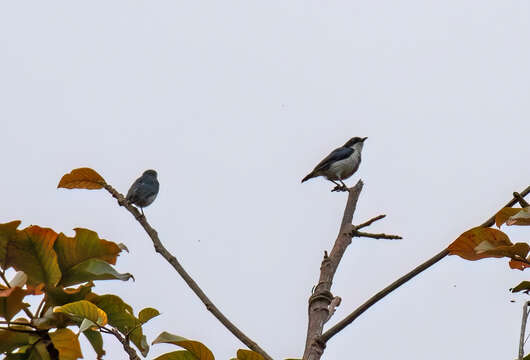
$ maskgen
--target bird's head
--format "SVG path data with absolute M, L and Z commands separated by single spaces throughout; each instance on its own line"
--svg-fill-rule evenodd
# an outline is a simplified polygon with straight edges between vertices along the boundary
M 154 170 L 151 169 L 149 170 L 144 171 L 143 176 L 151 176 L 155 178 L 157 177 L 157 172 Z
M 366 137 L 363 138 L 359 137 L 353 137 L 344 144 L 344 147 L 349 147 L 351 148 L 355 146 L 353 145 L 360 144 L 357 146 L 362 145 L 362 143 L 368 138 Z

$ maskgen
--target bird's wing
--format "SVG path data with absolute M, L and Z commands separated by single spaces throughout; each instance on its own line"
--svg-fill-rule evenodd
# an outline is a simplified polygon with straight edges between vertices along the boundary
M 334 150 L 316 166 L 312 173 L 314 173 L 327 170 L 332 163 L 348 158 L 355 151 L 348 147 L 341 147 Z

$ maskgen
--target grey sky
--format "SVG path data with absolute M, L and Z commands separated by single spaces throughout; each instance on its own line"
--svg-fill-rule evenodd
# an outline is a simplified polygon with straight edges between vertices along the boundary
M 163 240 L 213 300 L 232 320 L 276 358 L 301 357 L 305 338 L 307 299 L 316 280 L 323 250 L 329 250 L 336 235 L 346 196 L 329 192 L 330 184 L 319 178 L 300 185 L 301 178 L 330 151 L 353 136 L 367 136 L 360 170 L 348 183 L 362 177 L 365 185 L 355 218 L 358 223 L 383 212 L 389 216 L 371 229 L 405 236 L 398 242 L 358 239 L 350 246 L 335 278 L 334 293 L 344 299 L 332 322 L 337 321 L 374 293 L 443 248 L 464 231 L 482 222 L 508 200 L 511 193 L 529 186 L 530 80 L 530 2 L 525 1 L 225 1 L 1 2 L 0 7 L 0 111 L 4 175 L 0 222 L 21 219 L 24 225 L 36 224 L 71 234 L 75 226 L 96 230 L 102 238 L 126 243 L 132 253 L 119 257 L 117 269 L 135 274 L 136 282 L 99 282 L 96 291 L 117 293 L 137 311 L 146 305 L 158 308 L 164 314 L 145 327 L 150 341 L 162 330 L 205 342 L 219 359 L 229 359 L 242 345 L 218 323 L 164 261 L 154 254 L 151 243 L 137 223 L 104 192 L 56 190 L 61 175 L 81 165 L 92 167 L 123 193 L 146 168 L 157 169 L 161 186 L 159 197 L 145 212 Z M 523 296 L 511 295 L 507 290 L 529 275 L 508 269 L 506 260 L 484 260 L 472 263 L 451 256 L 376 305 L 328 344 L 324 359 L 438 359 L 459 358 L 508 359 L 515 358 Z M 105 338 L 109 359 L 125 358 L 115 339 Z M 508 229 L 513 241 L 528 241 L 528 229 Z M 176 348 L 158 345 L 152 349 L 150 357 Z M 85 359 L 94 358 L 91 348 L 84 348 Z

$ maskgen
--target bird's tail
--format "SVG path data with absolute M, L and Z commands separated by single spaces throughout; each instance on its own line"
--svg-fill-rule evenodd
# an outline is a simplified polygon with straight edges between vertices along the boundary
M 312 172 L 310 173 L 302 179 L 301 183 L 302 183 L 316 176 L 314 173 L 315 172 Z

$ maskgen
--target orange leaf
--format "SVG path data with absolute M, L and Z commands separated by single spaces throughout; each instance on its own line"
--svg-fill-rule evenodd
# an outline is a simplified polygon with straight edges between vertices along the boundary
M 495 222 L 496 226 L 500 228 L 502 224 L 503 224 L 507 221 L 509 217 L 513 216 L 521 210 L 520 208 L 516 208 L 506 207 L 502 209 L 495 215 Z
M 526 207 L 522 209 L 518 209 L 519 211 L 515 214 L 511 216 L 506 220 L 506 224 L 509 225 L 530 225 L 530 207 Z
M 106 183 L 104 179 L 94 170 L 89 168 L 80 168 L 72 170 L 69 174 L 65 174 L 61 179 L 58 185 L 58 188 L 77 189 L 101 189 Z
M 521 270 L 522 271 L 529 267 L 530 267 L 530 264 L 520 261 L 512 259 L 509 263 L 510 268 L 515 269 Z
M 449 245 L 448 250 L 451 255 L 458 255 L 463 258 L 469 260 L 477 260 L 489 257 L 501 257 L 505 256 L 491 251 L 501 246 L 511 246 L 512 244 L 507 235 L 501 231 L 491 228 L 475 227 L 461 234 L 453 243 Z

